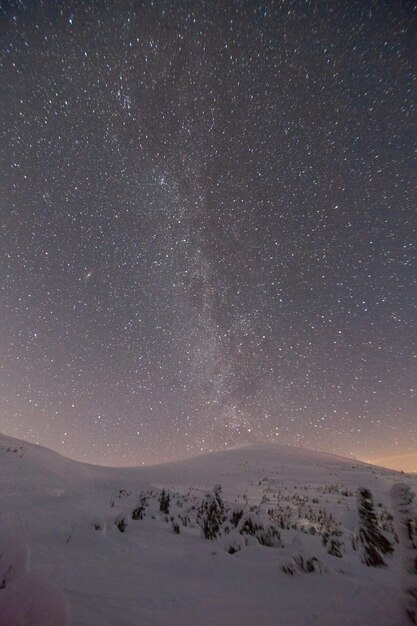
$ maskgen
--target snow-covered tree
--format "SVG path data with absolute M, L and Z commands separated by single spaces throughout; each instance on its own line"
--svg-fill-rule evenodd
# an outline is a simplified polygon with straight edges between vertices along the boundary
M 221 528 L 225 518 L 225 506 L 222 497 L 222 488 L 220 485 L 216 485 L 211 493 L 207 494 L 201 503 L 198 512 L 198 520 L 201 526 L 204 538 L 211 540 L 221 536 Z
M 169 514 L 170 499 L 170 495 L 163 489 L 160 496 L 160 510 L 162 513 Z
M 372 493 L 367 489 L 363 488 L 359 490 L 360 499 L 359 504 L 359 514 L 360 522 L 359 537 L 363 547 L 364 553 L 363 560 L 367 566 L 376 567 L 386 565 L 382 555 L 388 555 L 393 553 L 393 547 L 391 543 L 379 529 L 377 517 L 375 511 Z

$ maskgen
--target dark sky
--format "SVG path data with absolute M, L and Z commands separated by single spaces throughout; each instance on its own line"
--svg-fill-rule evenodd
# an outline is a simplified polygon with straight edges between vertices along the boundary
M 47 1 L 0 1 L 0 299 L 0 431 L 90 462 L 121 465 L 156 462 L 244 442 L 269 440 L 356 455 L 411 452 L 417 450 L 416 375 L 416 202 L 413 151 L 415 16 L 412 3 L 399 0 L 307 1 Z

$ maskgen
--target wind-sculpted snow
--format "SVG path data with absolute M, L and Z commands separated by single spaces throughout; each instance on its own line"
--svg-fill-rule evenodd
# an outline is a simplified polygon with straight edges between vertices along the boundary
M 69 626 L 69 619 L 68 602 L 62 593 L 49 582 L 38 575 L 28 573 L 30 561 L 30 556 L 28 548 L 16 535 L 3 533 L 0 538 L 0 626 Z
M 54 587 L 49 580 L 45 580 L 40 576 L 32 574 L 27 574 L 18 578 L 8 585 L 0 595 L 0 626 L 69 626 L 70 622 L 66 598 L 63 593 Z
M 205 625 L 361 626 L 407 626 L 415 617 L 415 593 L 417 576 L 413 573 L 417 524 L 412 494 L 417 488 L 417 478 L 324 453 L 269 444 L 251 446 L 160 466 L 133 468 L 105 468 L 76 463 L 46 449 L 0 436 L 1 533 L 14 537 L 0 559 L 0 573 L 6 582 L 0 592 L 0 626 L 50 624 L 40 618 L 49 597 L 51 615 L 61 611 L 59 625 L 68 623 L 65 600 L 69 605 L 74 626 Z M 10 621 L 17 606 L 22 613 Z

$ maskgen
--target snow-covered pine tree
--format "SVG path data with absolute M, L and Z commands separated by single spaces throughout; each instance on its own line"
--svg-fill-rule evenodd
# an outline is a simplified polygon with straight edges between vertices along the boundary
M 169 514 L 170 499 L 170 495 L 163 489 L 160 495 L 160 512 L 167 514 Z
M 368 489 L 363 488 L 359 490 L 360 501 L 359 499 L 359 514 L 360 522 L 359 537 L 364 549 L 364 554 L 363 559 L 366 565 L 373 567 L 384 566 L 385 562 L 382 555 L 388 555 L 393 553 L 393 547 L 390 541 L 384 536 L 379 528 L 372 494 Z
M 221 528 L 225 518 L 225 506 L 222 497 L 222 488 L 220 485 L 216 485 L 211 493 L 207 493 L 200 505 L 197 518 L 202 529 L 203 535 L 206 539 L 212 540 L 215 539 L 221 535 Z

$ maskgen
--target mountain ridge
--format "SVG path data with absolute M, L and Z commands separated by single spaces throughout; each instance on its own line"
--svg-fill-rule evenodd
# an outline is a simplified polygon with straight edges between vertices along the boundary
M 227 626 L 231 624 L 276 626 L 278 616 L 284 626 L 370 626 L 406 626 L 417 609 L 417 571 L 413 574 L 413 559 L 417 559 L 417 477 L 323 452 L 268 443 L 257 443 L 159 465 L 117 468 L 80 463 L 42 446 L 0 435 L 0 578 L 6 576 L 6 588 L 0 590 L 0 626 L 46 626 L 47 621 L 1 621 L 2 611 L 18 609 L 29 589 L 41 589 L 42 597 L 32 595 L 34 606 L 53 605 L 61 616 L 68 615 L 63 607 L 68 602 L 74 626 L 156 626 Z M 68 626 L 69 618 L 63 617 L 52 626 Z

